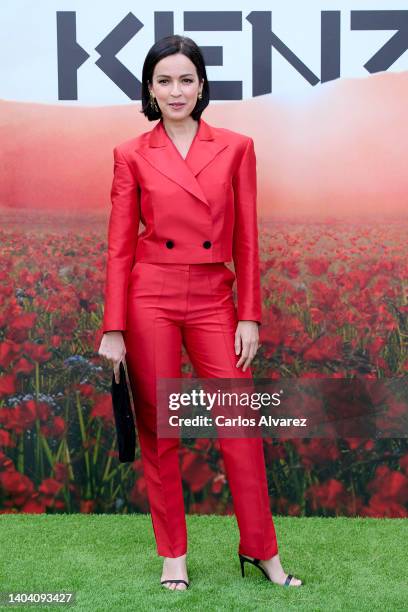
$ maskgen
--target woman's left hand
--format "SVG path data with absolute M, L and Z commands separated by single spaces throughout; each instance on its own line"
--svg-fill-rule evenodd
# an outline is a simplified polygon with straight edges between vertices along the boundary
M 260 345 L 259 338 L 258 324 L 256 321 L 248 320 L 242 320 L 238 322 L 235 334 L 235 352 L 237 356 L 241 351 L 241 355 L 235 367 L 240 367 L 244 363 L 242 370 L 245 371 L 253 359 Z

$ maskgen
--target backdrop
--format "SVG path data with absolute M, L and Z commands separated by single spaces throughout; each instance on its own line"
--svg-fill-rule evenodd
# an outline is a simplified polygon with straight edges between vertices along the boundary
M 229 128 L 254 137 L 258 172 L 258 205 L 264 314 L 260 349 L 252 365 L 254 376 L 273 379 L 294 377 L 405 380 L 407 373 L 408 303 L 407 192 L 408 125 L 406 118 L 408 83 L 407 3 L 373 0 L 356 10 L 351 2 L 328 3 L 263 0 L 231 3 L 208 0 L 191 11 L 187 2 L 150 2 L 146 7 L 127 0 L 81 2 L 72 0 L 2 1 L 0 13 L 4 36 L 0 39 L 1 89 L 0 213 L 0 512 L 149 512 L 140 454 L 132 465 L 119 464 L 109 389 L 111 374 L 96 354 L 100 339 L 114 145 L 153 127 L 140 112 L 140 79 L 144 56 L 155 40 L 172 33 L 187 34 L 199 44 L 205 56 L 212 100 L 203 117 L 212 125 Z M 273 512 L 296 515 L 407 517 L 408 483 L 407 437 L 264 440 Z M 232 513 L 232 502 L 216 440 L 185 440 L 181 452 L 186 508 L 189 512 Z M 407 424 L 407 403 L 392 391 L 377 399 L 379 409 L 387 400 Z M 183 377 L 196 376 L 184 351 Z

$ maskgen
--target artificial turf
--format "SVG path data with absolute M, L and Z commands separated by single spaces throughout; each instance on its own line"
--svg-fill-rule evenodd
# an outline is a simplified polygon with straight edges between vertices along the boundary
M 305 584 L 299 588 L 278 586 L 268 581 L 256 567 L 245 564 L 245 578 L 241 577 L 237 551 L 239 535 L 235 516 L 203 515 L 187 515 L 188 539 L 187 563 L 190 588 L 184 591 L 170 591 L 160 585 L 162 558 L 157 555 L 150 515 L 63 514 L 55 515 L 4 514 L 0 516 L 1 592 L 75 592 L 75 602 L 70 607 L 76 611 L 99 611 L 220 610 L 338 611 L 346 610 L 395 612 L 408 609 L 408 524 L 406 519 L 274 517 L 281 561 L 285 571 L 302 579 Z M 35 609 L 52 610 L 67 606 L 40 604 Z M 32 606 L 0 606 L 4 611 L 14 607 L 22 610 Z

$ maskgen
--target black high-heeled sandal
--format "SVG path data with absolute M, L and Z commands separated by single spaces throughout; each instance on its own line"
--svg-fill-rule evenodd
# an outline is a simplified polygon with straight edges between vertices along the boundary
M 161 584 L 168 583 L 182 583 L 186 584 L 187 588 L 189 588 L 189 583 L 186 581 L 182 579 L 169 579 L 161 581 Z M 181 590 L 179 589 L 173 589 L 176 590 Z
M 271 580 L 271 579 L 264 569 L 260 564 L 260 559 L 255 558 L 252 560 L 247 557 L 243 556 L 242 554 L 238 553 L 241 567 L 241 573 L 243 578 L 245 576 L 244 569 L 244 563 L 247 562 L 254 565 L 256 567 L 261 570 L 267 579 L 275 584 L 279 584 Z M 294 576 L 290 574 L 288 574 L 286 579 L 283 585 L 278 586 L 289 586 L 291 581 Z M 303 580 L 300 585 L 295 586 L 304 586 Z

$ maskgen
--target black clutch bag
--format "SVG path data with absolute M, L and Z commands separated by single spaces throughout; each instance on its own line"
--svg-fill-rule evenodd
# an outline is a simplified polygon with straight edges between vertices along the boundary
M 119 370 L 120 374 L 120 382 L 116 383 L 114 373 L 112 377 L 111 392 L 113 409 L 116 429 L 119 457 L 119 462 L 133 462 L 135 459 L 135 453 L 136 435 L 134 418 L 130 398 L 129 390 L 126 378 L 125 368 L 121 361 Z

